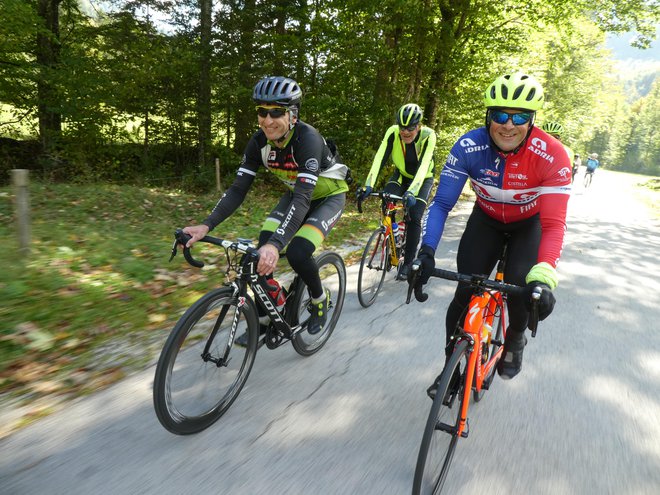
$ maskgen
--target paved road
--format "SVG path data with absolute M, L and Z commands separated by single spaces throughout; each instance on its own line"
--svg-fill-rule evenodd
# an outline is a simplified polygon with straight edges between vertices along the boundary
M 452 292 L 452 284 L 438 280 L 430 285 L 432 301 L 422 304 L 403 304 L 403 285 L 389 278 L 384 292 L 372 309 L 361 309 L 353 292 L 347 299 L 339 327 L 325 349 L 311 358 L 301 358 L 289 346 L 270 352 L 263 347 L 244 391 L 226 415 L 209 430 L 188 438 L 171 435 L 158 425 L 151 405 L 152 368 L 105 391 L 79 401 L 0 442 L 0 494 L 177 494 L 200 493 L 237 494 L 409 494 L 419 442 L 430 403 L 424 392 L 441 364 L 444 313 Z M 660 250 L 660 227 L 631 193 L 631 176 L 600 171 L 588 192 L 577 186 L 571 199 L 569 226 L 560 272 L 556 311 L 526 348 L 523 373 L 510 382 L 496 381 L 482 402 L 472 408 L 470 438 L 461 441 L 447 485 L 447 494 L 602 494 L 635 495 L 660 493 L 660 357 L 658 257 Z M 438 254 L 439 264 L 451 268 L 465 214 L 453 215 Z M 350 268 L 349 289 L 354 291 L 356 267 Z

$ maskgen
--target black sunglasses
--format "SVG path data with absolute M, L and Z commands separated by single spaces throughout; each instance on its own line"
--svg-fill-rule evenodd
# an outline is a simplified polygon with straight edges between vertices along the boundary
M 288 109 L 284 107 L 279 107 L 269 108 L 261 106 L 257 106 L 256 109 L 259 117 L 265 118 L 269 116 L 274 119 L 279 118 L 283 116 L 287 113 Z
M 532 113 L 508 113 L 501 110 L 492 110 L 490 115 L 493 122 L 498 124 L 503 125 L 507 123 L 510 118 L 512 123 L 517 126 L 525 124 L 529 122 L 532 117 Z
M 399 128 L 402 132 L 403 130 L 407 131 L 412 132 L 416 130 L 418 126 L 418 124 L 414 124 L 414 125 L 407 126 L 403 126 L 399 125 Z

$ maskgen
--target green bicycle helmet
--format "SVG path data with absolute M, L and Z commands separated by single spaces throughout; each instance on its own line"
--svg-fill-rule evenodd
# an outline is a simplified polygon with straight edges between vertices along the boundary
M 484 103 L 487 108 L 508 108 L 532 111 L 538 111 L 543 107 L 544 101 L 544 92 L 542 86 L 534 77 L 520 72 L 510 74 L 506 74 L 499 77 L 488 87 L 484 94 Z
M 545 122 L 541 127 L 542 130 L 551 135 L 560 137 L 565 133 L 564 129 L 562 125 L 558 123 L 554 122 Z
M 416 104 L 412 103 L 404 104 L 397 112 L 396 117 L 396 124 L 402 127 L 410 127 L 416 125 L 420 123 L 423 116 L 423 113 L 420 107 Z

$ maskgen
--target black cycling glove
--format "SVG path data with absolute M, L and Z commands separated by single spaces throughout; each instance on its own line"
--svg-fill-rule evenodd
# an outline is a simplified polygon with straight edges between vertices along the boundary
M 427 284 L 435 267 L 435 258 L 434 260 L 435 250 L 427 245 L 423 245 L 418 252 L 417 259 L 420 263 L 419 276 L 418 280 L 420 284 Z
M 541 296 L 538 302 L 539 320 L 543 320 L 549 316 L 553 311 L 556 300 L 551 290 L 548 285 L 534 281 L 527 284 L 527 293 L 525 297 L 525 302 L 527 310 L 531 310 L 532 298 L 532 294 L 537 286 L 541 288 L 542 290 Z

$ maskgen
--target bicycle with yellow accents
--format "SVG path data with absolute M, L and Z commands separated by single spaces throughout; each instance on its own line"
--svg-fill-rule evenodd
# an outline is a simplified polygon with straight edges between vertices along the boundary
M 403 262 L 403 254 L 405 250 L 406 234 L 406 222 L 408 216 L 403 205 L 397 203 L 402 201 L 402 197 L 382 191 L 374 191 L 368 195 L 381 198 L 380 219 L 380 226 L 371 234 L 363 251 L 358 276 L 357 294 L 360 304 L 365 308 L 370 306 L 374 303 L 383 283 L 386 274 L 394 267 L 399 267 Z M 395 216 L 398 210 L 404 210 L 403 218 L 397 223 Z M 359 212 L 362 213 L 362 198 L 358 198 L 357 207 Z

